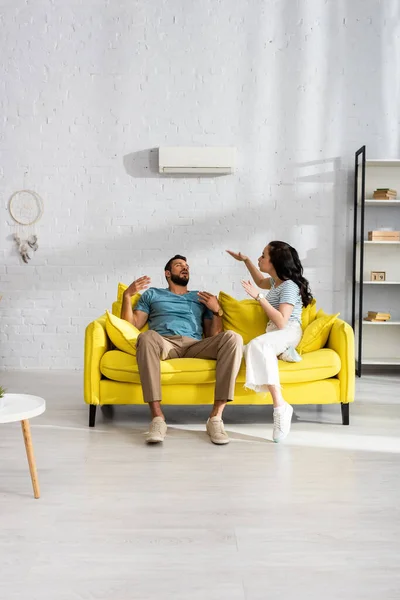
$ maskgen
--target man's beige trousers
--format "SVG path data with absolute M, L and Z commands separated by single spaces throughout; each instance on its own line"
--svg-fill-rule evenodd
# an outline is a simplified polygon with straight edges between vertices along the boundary
M 161 375 L 160 360 L 179 358 L 193 358 L 216 359 L 216 371 L 215 400 L 222 401 L 233 401 L 235 382 L 240 367 L 243 354 L 243 341 L 240 335 L 232 331 L 223 332 L 211 337 L 205 338 L 199 341 L 189 337 L 177 336 L 164 337 L 151 329 L 139 335 L 137 342 L 136 355 L 141 381 L 144 399 L 146 403 L 162 400 L 161 393 Z

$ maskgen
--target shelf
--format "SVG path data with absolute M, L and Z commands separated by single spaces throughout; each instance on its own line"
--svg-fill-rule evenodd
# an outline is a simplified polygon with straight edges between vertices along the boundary
M 400 241 L 374 241 L 364 240 L 364 245 L 370 245 L 368 246 L 375 245 L 400 245 Z M 358 240 L 357 245 L 360 245 L 360 243 Z
M 363 281 L 362 283 L 365 285 L 400 285 L 400 281 Z M 360 284 L 359 280 L 355 283 Z
M 365 199 L 365 205 L 368 206 L 375 206 L 373 207 L 382 206 L 390 206 L 392 207 L 396 206 L 400 206 L 400 199 L 398 200 L 383 200 L 369 199 Z M 358 204 L 361 205 L 361 203 Z
M 379 365 L 383 366 L 400 365 L 400 358 L 390 358 L 386 359 L 376 357 L 378 358 L 363 358 L 362 363 L 364 365 Z
M 362 324 L 368 326 L 390 326 L 388 325 L 398 326 L 400 325 L 400 321 L 394 321 L 392 320 L 379 322 L 365 321 L 363 318 Z
M 366 162 L 366 166 L 379 167 L 400 167 L 400 160 L 398 159 L 367 159 Z

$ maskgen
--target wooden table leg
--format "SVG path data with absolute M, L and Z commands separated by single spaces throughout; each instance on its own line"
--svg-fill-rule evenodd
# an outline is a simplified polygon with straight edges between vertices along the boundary
M 29 420 L 22 420 L 21 423 L 23 434 L 26 451 L 30 472 L 33 488 L 35 500 L 36 499 L 40 498 L 40 491 L 35 461 L 32 442 L 30 428 Z

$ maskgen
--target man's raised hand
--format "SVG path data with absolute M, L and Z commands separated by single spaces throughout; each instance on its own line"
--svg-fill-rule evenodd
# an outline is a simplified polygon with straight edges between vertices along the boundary
M 147 276 L 143 276 L 131 283 L 129 287 L 125 290 L 124 295 L 129 296 L 135 295 L 137 293 L 148 288 L 151 282 L 151 279 Z

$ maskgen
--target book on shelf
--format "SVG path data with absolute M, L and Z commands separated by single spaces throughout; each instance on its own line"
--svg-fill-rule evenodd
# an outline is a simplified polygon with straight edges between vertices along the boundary
M 400 231 L 390 230 L 374 230 L 368 232 L 368 241 L 400 241 Z
M 389 188 L 377 188 L 373 193 L 373 198 L 376 199 L 395 199 L 397 196 L 397 190 Z
M 368 311 L 368 315 L 364 319 L 365 321 L 376 322 L 384 322 L 390 320 L 391 316 L 390 313 L 378 312 L 372 311 Z

